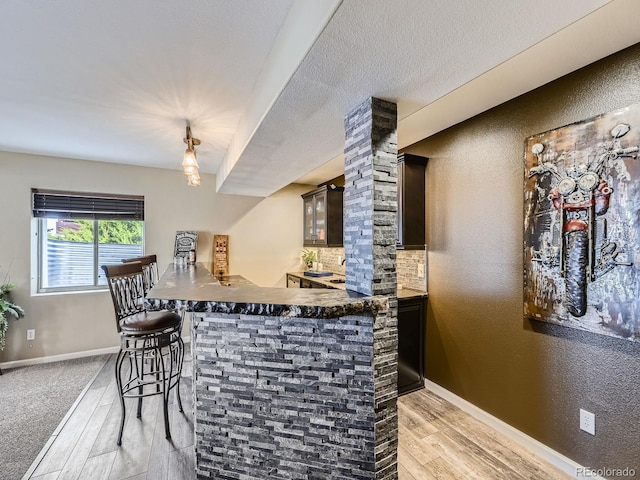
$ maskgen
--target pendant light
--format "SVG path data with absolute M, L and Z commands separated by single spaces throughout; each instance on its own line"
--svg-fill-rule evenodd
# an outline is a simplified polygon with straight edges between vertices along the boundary
M 199 167 L 194 146 L 200 145 L 201 141 L 198 139 L 192 137 L 189 120 L 187 121 L 186 130 L 186 136 L 183 140 L 187 145 L 183 158 L 182 164 L 183 172 L 188 178 L 188 186 L 200 186 Z

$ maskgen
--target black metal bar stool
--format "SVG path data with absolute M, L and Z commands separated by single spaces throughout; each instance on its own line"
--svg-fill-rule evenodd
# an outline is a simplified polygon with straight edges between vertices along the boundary
M 138 257 L 122 259 L 122 263 L 141 262 L 143 270 L 144 292 L 146 294 L 157 282 L 159 278 L 157 262 L 157 255 L 147 255 Z
M 115 371 L 122 412 L 121 421 L 117 444 L 121 445 L 125 419 L 125 398 L 138 398 L 137 418 L 141 418 L 142 399 L 147 396 L 163 394 L 165 437 L 171 439 L 168 412 L 168 401 L 171 390 L 175 387 L 179 411 L 183 412 L 179 388 L 184 352 L 184 344 L 181 338 L 182 317 L 178 314 L 167 311 L 150 312 L 145 310 L 143 303 L 145 288 L 143 267 L 141 261 L 114 265 L 103 265 L 102 268 L 106 275 L 114 307 L 117 327 L 121 340 L 121 345 L 116 361 Z M 128 373 L 122 369 L 126 359 L 129 365 Z

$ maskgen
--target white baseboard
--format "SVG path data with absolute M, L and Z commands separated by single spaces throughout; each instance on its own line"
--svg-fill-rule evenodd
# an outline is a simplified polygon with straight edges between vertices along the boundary
M 519 444 L 537 456 L 548 462 L 574 478 L 587 478 L 599 480 L 605 480 L 599 476 L 586 474 L 587 469 L 572 460 L 522 432 L 501 420 L 451 392 L 437 384 L 429 380 L 425 379 L 425 387 L 429 390 L 448 401 L 480 421 Z
M 117 353 L 119 350 L 119 346 L 113 346 L 99 349 L 89 350 L 56 355 L 19 360 L 0 363 L 0 369 L 4 369 L 7 370 L 12 368 L 36 365 L 41 364 L 57 362 L 67 360 L 87 357 L 106 354 Z M 182 337 L 185 343 L 190 343 L 190 337 Z

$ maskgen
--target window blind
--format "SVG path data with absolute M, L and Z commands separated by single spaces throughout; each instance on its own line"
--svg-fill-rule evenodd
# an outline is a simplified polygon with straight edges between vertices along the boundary
M 144 196 L 70 192 L 50 190 L 32 189 L 33 217 L 40 218 L 85 219 L 108 220 L 131 220 L 140 221 L 144 220 Z

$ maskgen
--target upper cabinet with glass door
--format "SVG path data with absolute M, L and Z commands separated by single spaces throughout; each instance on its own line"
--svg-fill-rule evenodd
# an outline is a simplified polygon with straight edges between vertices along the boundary
M 303 195 L 304 221 L 304 246 L 322 246 L 335 247 L 343 245 L 343 187 L 339 187 L 323 185 L 315 190 Z

